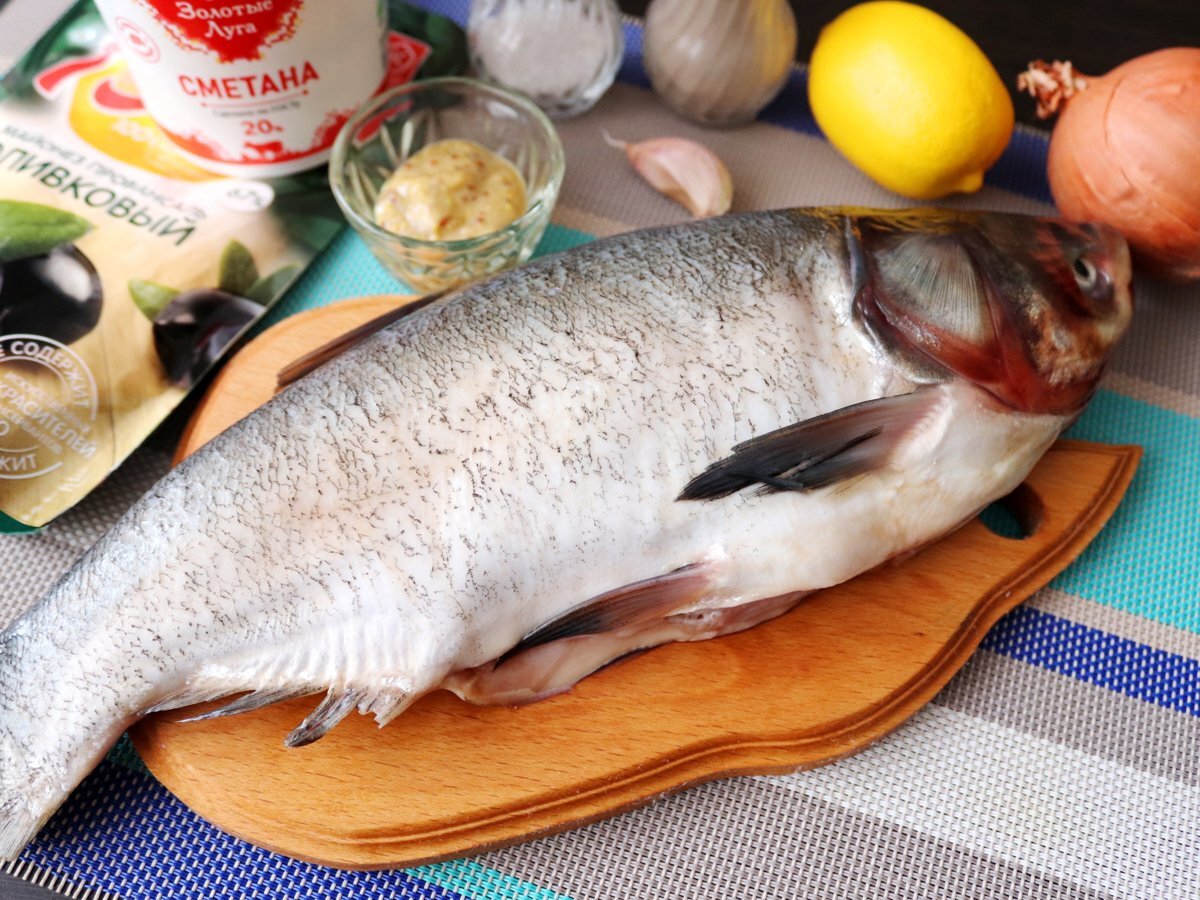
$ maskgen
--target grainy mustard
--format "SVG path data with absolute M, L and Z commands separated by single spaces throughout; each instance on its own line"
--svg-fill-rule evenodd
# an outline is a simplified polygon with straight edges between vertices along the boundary
M 446 139 L 429 144 L 405 161 L 384 183 L 377 198 L 374 211 L 377 224 L 394 233 L 422 240 L 457 240 L 479 236 L 501 229 L 525 212 L 526 197 L 523 180 L 513 165 L 503 158 L 472 141 L 460 139 Z

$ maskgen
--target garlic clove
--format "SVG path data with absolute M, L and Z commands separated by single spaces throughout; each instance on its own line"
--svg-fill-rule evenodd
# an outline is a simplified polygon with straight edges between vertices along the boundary
M 682 138 L 667 137 L 632 143 L 615 140 L 605 132 L 603 139 L 612 146 L 624 149 L 633 167 L 651 186 L 685 207 L 693 216 L 704 217 L 723 214 L 730 209 L 733 192 L 733 183 L 730 171 L 716 154 L 697 142 Z

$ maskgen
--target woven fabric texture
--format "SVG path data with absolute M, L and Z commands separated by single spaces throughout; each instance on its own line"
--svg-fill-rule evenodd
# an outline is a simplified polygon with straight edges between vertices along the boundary
M 347 873 L 295 862 L 225 835 L 184 808 L 130 758 L 127 744 L 92 774 L 23 856 L 23 877 L 63 879 L 60 891 L 94 889 L 116 897 L 511 898 L 811 897 L 816 898 L 1193 898 L 1200 895 L 1200 532 L 1194 521 L 1200 502 L 1200 288 L 1139 283 L 1136 321 L 1099 395 L 1070 433 L 1077 438 L 1144 446 L 1145 459 L 1125 502 L 1098 540 L 1049 588 L 1000 623 L 968 665 L 926 709 L 888 739 L 844 763 L 783 777 L 731 779 L 684 792 L 608 821 L 465 860 L 408 871 Z M 540 253 L 633 228 L 686 220 L 686 212 L 647 188 L 602 137 L 602 128 L 626 141 L 672 134 L 700 139 L 728 161 L 737 187 L 735 209 L 822 204 L 901 206 L 902 200 L 870 183 L 820 138 L 807 108 L 802 71 L 756 123 L 737 130 L 705 131 L 673 117 L 646 87 L 639 26 L 630 22 L 621 79 L 590 114 L 559 124 L 569 165 L 559 204 Z M 0 624 L 28 605 L 164 470 L 170 443 L 165 439 L 126 462 L 93 497 L 37 535 L 0 538 Z M 345 232 L 273 313 L 273 319 L 348 296 L 393 292 L 396 286 L 355 237 Z M 1044 135 L 1020 129 L 982 192 L 949 205 L 1049 213 Z M 61 3 L 14 0 L 0 10 L 0 67 L 14 58 Z M 422 5 L 465 22 L 468 0 L 424 0 Z

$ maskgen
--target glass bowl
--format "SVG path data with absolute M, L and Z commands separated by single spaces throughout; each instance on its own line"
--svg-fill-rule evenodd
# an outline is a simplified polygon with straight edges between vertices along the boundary
M 562 181 L 565 163 L 561 144 L 552 122 L 535 104 L 520 95 L 474 79 L 451 77 L 409 83 L 378 95 L 361 108 L 343 127 L 333 147 L 329 172 L 332 191 L 344 214 L 378 260 L 403 283 L 420 292 L 433 292 L 490 275 L 528 260 L 547 225 Z M 513 163 L 526 184 L 526 208 L 523 214 L 504 228 L 481 236 L 459 240 L 422 240 L 393 233 L 374 223 L 374 204 L 382 184 L 402 162 L 428 144 L 449 137 L 471 140 Z

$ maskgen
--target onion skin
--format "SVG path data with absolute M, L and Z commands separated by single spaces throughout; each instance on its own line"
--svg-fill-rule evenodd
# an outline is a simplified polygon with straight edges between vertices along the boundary
M 1050 142 L 1047 172 L 1053 197 L 1062 214 L 1068 219 L 1105 222 L 1120 230 L 1132 248 L 1135 263 L 1145 273 L 1170 280 L 1183 281 L 1200 278 L 1200 48 L 1171 48 L 1135 58 L 1101 77 L 1083 77 L 1087 86 L 1065 101 Z

